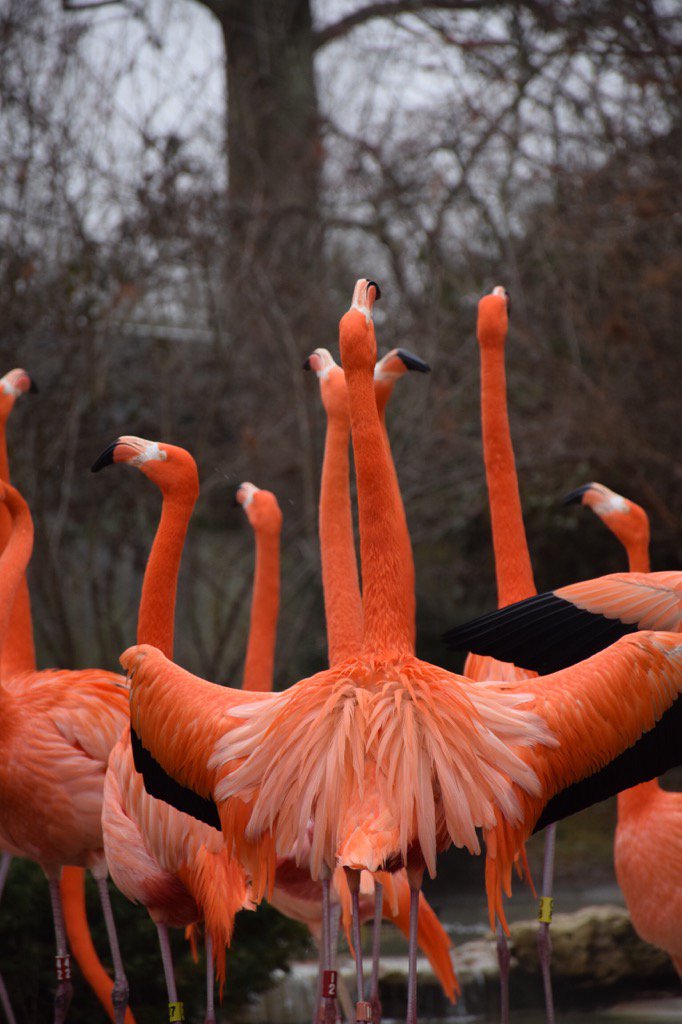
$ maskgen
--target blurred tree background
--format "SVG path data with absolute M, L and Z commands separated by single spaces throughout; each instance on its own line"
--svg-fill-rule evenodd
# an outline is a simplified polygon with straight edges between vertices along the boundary
M 324 429 L 316 383 L 300 371 L 305 356 L 320 344 L 336 351 L 336 326 L 357 275 L 371 275 L 383 288 L 376 329 L 380 346 L 404 345 L 432 363 L 432 377 L 403 381 L 389 411 L 391 435 L 415 549 L 421 655 L 456 668 L 461 663 L 442 651 L 439 636 L 447 626 L 492 606 L 495 595 L 480 440 L 475 312 L 479 295 L 501 282 L 513 297 L 508 359 L 512 427 L 529 538 L 540 589 L 624 567 L 623 553 L 594 518 L 558 508 L 560 495 L 591 478 L 640 502 L 652 516 L 653 568 L 679 568 L 682 494 L 679 397 L 682 276 L 680 185 L 682 29 L 676 0 L 375 0 L 63 0 L 8 0 L 0 15 L 0 369 L 22 365 L 37 379 L 41 394 L 18 402 L 10 423 L 11 470 L 36 519 L 36 548 L 29 574 L 41 665 L 116 667 L 118 654 L 133 640 L 140 583 L 159 508 L 157 494 L 135 474 L 109 472 L 93 479 L 87 469 L 102 448 L 122 432 L 186 445 L 198 461 L 203 487 L 184 558 L 178 606 L 177 660 L 217 682 L 240 682 L 253 558 L 247 524 L 230 499 L 244 478 L 275 491 L 284 511 L 283 591 L 276 680 L 282 687 L 325 664 L 325 645 L 315 513 Z

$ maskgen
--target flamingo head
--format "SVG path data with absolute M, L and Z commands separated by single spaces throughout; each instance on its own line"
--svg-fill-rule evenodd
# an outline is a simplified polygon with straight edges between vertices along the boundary
M 199 487 L 197 467 L 193 458 L 184 448 L 128 435 L 119 437 L 104 450 L 92 465 L 91 472 L 97 472 L 109 465 L 123 463 L 136 467 L 148 477 L 165 493 L 185 491 L 193 500 L 197 499 Z
M 323 404 L 328 417 L 340 419 L 349 424 L 349 411 L 346 386 L 345 375 L 341 367 L 337 364 L 328 350 L 324 348 L 318 348 L 307 358 L 303 365 L 305 370 L 310 370 L 316 373 L 320 384 L 320 392 Z
M 380 289 L 374 281 L 360 278 L 356 283 L 350 308 L 340 321 L 340 344 L 342 365 L 345 372 L 361 370 L 373 372 L 376 361 L 376 342 L 373 323 L 373 310 L 375 301 L 380 297 Z
M 249 482 L 244 482 L 238 488 L 235 497 L 236 502 L 241 505 L 254 531 L 276 536 L 280 535 L 282 523 L 282 514 L 275 496 L 272 492 L 261 489 Z
M 591 482 L 575 489 L 564 497 L 562 504 L 581 504 L 592 509 L 625 547 L 637 544 L 648 544 L 650 531 L 648 515 L 643 508 L 632 501 L 616 493 L 600 483 Z
M 374 369 L 375 392 L 380 413 L 383 411 L 397 381 L 407 372 L 429 373 L 431 369 L 428 363 L 404 348 L 395 348 L 390 351 L 377 362 Z
M 14 368 L 0 378 L 0 419 L 6 419 L 14 405 L 17 398 L 26 393 L 37 393 L 37 386 L 29 374 L 24 369 Z
M 503 286 L 496 286 L 491 293 L 484 296 L 480 301 L 478 306 L 477 337 L 480 347 L 495 348 L 503 348 L 507 337 L 510 302 L 509 294 Z

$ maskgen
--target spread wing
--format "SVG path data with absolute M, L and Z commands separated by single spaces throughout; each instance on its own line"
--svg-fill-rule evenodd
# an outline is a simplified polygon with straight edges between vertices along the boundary
M 640 630 L 662 630 L 679 633 L 682 629 L 682 572 L 659 572 L 655 573 L 618 573 L 578 583 L 539 595 L 495 611 L 449 631 L 444 638 L 449 647 L 492 656 L 544 674 L 552 673 L 590 657 L 622 637 Z

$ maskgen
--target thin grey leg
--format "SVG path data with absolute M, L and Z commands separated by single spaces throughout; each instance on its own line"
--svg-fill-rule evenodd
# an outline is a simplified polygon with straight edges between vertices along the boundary
M 56 953 L 57 985 L 54 1003 L 54 1024 L 64 1024 L 66 1019 L 73 994 L 73 986 L 71 980 L 71 970 L 64 921 L 60 887 L 58 878 L 49 878 L 49 885 L 56 940 Z
M 497 927 L 497 952 L 499 968 L 500 984 L 500 1016 L 501 1024 L 509 1024 L 509 987 L 510 953 L 507 939 L 503 927 L 498 920 Z
M 372 1016 L 373 1024 L 380 1024 L 382 1017 L 382 1008 L 379 996 L 379 975 L 381 944 L 381 933 L 383 910 L 383 886 L 375 880 L 375 901 L 372 943 L 372 974 L 370 994 L 370 1001 L 372 1005 Z
M 205 944 L 206 966 L 206 982 L 207 996 L 205 1024 L 216 1024 L 215 1007 L 215 993 L 213 951 L 213 945 L 211 936 L 206 932 Z
M 551 972 L 551 947 L 550 924 L 552 915 L 553 897 L 554 863 L 556 832 L 556 824 L 547 827 L 543 868 L 542 891 L 539 916 L 540 924 L 538 935 L 538 948 L 545 1000 L 546 1020 L 547 1024 L 555 1024 Z
M 129 999 L 129 987 L 124 968 L 110 900 L 107 878 L 96 878 L 97 886 L 104 917 L 114 970 L 114 984 L 112 992 L 112 1000 L 116 1024 L 124 1024 L 126 1011 Z
M 417 1024 L 417 951 L 418 913 L 420 889 L 410 882 L 410 920 L 409 935 L 407 1013 L 406 1018 L 407 1024 Z
M 168 930 L 167 926 L 162 924 L 156 924 L 162 958 L 163 967 L 167 990 L 169 1005 L 178 1003 L 176 984 L 175 981 Z

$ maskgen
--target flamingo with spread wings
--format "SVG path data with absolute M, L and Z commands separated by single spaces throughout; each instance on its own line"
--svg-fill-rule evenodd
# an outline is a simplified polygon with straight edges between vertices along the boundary
M 251 865 L 257 894 L 266 889 L 276 852 L 286 853 L 311 829 L 310 866 L 314 878 L 335 861 L 354 879 L 361 870 L 407 868 L 411 894 L 411 915 L 407 1020 L 416 1022 L 416 931 L 419 894 L 424 869 L 435 875 L 437 853 L 453 843 L 479 854 L 478 828 L 484 829 L 487 845 L 486 877 L 491 918 L 502 917 L 501 889 L 509 889 L 513 860 L 551 798 L 608 763 L 645 734 L 655 734 L 657 719 L 677 701 L 682 685 L 682 646 L 678 635 L 640 632 L 589 660 L 544 679 L 478 684 L 416 658 L 412 653 L 409 578 L 373 382 L 376 351 L 372 314 L 377 288 L 363 278 L 357 282 L 351 307 L 340 323 L 341 357 L 347 381 L 358 490 L 364 636 L 360 653 L 263 701 L 195 678 L 147 644 L 128 649 L 120 659 L 131 680 L 131 720 L 139 763 L 151 788 L 163 786 L 170 800 L 189 800 L 188 789 L 205 801 L 201 812 L 219 820 L 226 838 Z

